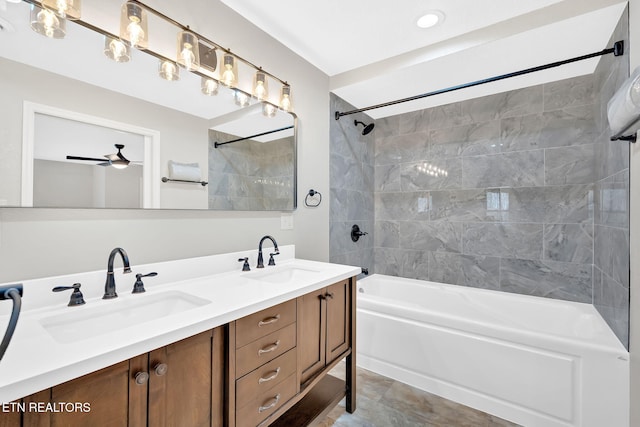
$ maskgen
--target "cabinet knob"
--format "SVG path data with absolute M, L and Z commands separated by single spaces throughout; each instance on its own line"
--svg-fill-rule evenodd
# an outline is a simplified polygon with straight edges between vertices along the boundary
M 146 372 L 139 372 L 135 374 L 134 378 L 137 385 L 143 385 L 147 382 L 149 378 L 149 374 Z
M 163 363 L 162 363 L 155 365 L 154 371 L 157 376 L 164 376 L 167 372 L 168 368 L 167 364 Z

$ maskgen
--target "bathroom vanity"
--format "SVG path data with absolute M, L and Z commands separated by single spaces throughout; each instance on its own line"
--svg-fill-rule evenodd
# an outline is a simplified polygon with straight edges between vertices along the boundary
M 182 292 L 210 303 L 195 306 L 190 309 L 102 334 L 100 347 L 86 349 L 91 338 L 79 342 L 56 335 L 51 341 L 51 318 L 65 319 L 59 316 L 77 316 L 81 309 L 66 307 L 53 314 L 45 308 L 24 307 L 14 341 L 0 364 L 0 401 L 7 402 L 0 413 L 0 426 L 107 425 L 152 426 L 231 426 L 304 425 L 329 412 L 345 395 L 347 411 L 355 411 L 355 277 L 359 268 L 294 259 L 292 247 L 282 249 L 285 258 L 275 266 L 249 272 L 225 271 L 240 255 L 256 260 L 255 253 L 246 252 L 142 266 L 133 270 L 144 272 L 151 269 L 166 277 L 166 283 L 147 284 L 151 305 L 161 294 Z M 346 382 L 326 374 L 346 356 Z M 179 282 L 171 281 L 174 269 L 187 269 L 200 276 Z M 124 275 L 117 275 L 120 298 L 125 306 L 133 296 L 124 294 Z M 87 298 L 86 312 L 93 303 L 95 313 L 112 301 Z M 40 280 L 25 283 L 25 301 L 42 284 Z M 39 360 L 43 367 L 29 370 L 27 361 Z M 93 271 L 82 278 L 88 283 L 97 275 Z M 24 339 L 24 333 L 41 334 L 33 340 Z

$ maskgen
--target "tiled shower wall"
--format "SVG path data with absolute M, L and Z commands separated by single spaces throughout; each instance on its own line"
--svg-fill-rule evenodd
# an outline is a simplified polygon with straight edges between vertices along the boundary
M 377 120 L 374 132 L 364 138 L 347 115 L 331 125 L 331 261 L 367 266 L 371 234 L 360 247 L 347 238 L 352 221 L 360 220 L 370 232 L 368 209 L 374 209 L 373 272 L 594 304 L 624 344 L 628 344 L 629 252 L 628 222 L 629 162 L 628 142 L 610 142 L 606 118 L 606 103 L 628 74 L 628 56 L 616 57 L 604 56 L 594 74 L 526 88 Z M 611 40 L 628 40 L 626 12 Z M 373 203 L 370 198 L 371 136 L 375 139 Z M 353 108 L 333 94 L 331 114 Z
M 369 124 L 373 121 L 365 115 L 346 116 L 337 121 L 332 116 L 330 127 L 330 262 L 353 265 L 366 268 L 373 272 L 374 212 L 374 165 L 375 131 L 365 136 L 361 135 L 363 127 L 354 125 L 354 118 Z M 354 107 L 331 93 L 331 112 L 352 110 Z M 350 237 L 351 227 L 356 224 L 368 234 L 360 238 L 358 242 L 353 242 Z
M 294 142 L 293 137 L 287 137 L 265 143 L 249 140 L 242 141 L 215 148 L 213 143 L 229 141 L 238 137 L 214 130 L 209 130 L 208 197 L 210 209 L 246 210 L 291 210 L 293 206 L 293 184 Z
M 621 141 L 609 141 L 610 131 L 607 125 L 606 104 L 616 90 L 629 75 L 629 54 L 617 58 L 610 55 L 602 58 L 595 72 L 596 87 L 600 88 L 598 102 L 599 126 L 600 136 L 595 148 L 594 227 L 595 244 L 594 249 L 594 288 L 593 303 L 624 344 L 628 344 L 629 309 L 629 144 Z M 619 40 L 628 40 L 628 26 L 627 11 L 626 10 L 608 46 Z

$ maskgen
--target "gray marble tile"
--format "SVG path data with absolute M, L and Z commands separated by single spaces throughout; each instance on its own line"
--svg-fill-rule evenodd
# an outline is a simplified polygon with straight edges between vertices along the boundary
M 354 189 L 359 190 L 363 188 L 363 172 L 361 164 L 352 158 L 348 158 L 335 154 L 331 154 L 330 159 L 330 167 L 331 187 L 336 188 Z
M 429 220 L 431 203 L 429 192 L 391 192 L 389 193 L 375 193 L 375 216 L 376 220 Z
M 511 188 L 501 189 L 501 203 L 507 207 L 503 217 L 503 221 L 518 222 L 563 223 L 578 223 L 591 222 L 593 217 L 593 193 L 591 185 L 573 185 L 569 186 Z
M 403 250 L 399 249 L 385 248 L 374 248 L 374 262 L 375 272 L 381 274 L 395 276 L 400 276 L 401 272 L 401 267 L 403 254 Z
M 431 197 L 432 203 L 431 220 L 437 220 L 446 219 L 450 221 L 480 222 L 485 221 L 491 222 L 496 221 L 504 221 L 504 208 L 509 206 L 503 206 L 502 202 L 500 189 L 475 189 L 473 190 L 461 190 L 431 191 Z
M 590 264 L 575 264 L 549 261 L 514 259 L 505 258 L 501 260 L 500 278 L 500 288 L 504 291 L 537 296 L 588 303 L 592 303 L 592 268 Z
M 598 160 L 596 166 L 596 175 L 598 180 L 606 178 L 619 173 L 629 168 L 629 161 L 630 157 L 629 150 L 629 143 L 622 141 L 608 141 L 609 132 L 608 131 L 602 135 L 603 141 L 596 145 L 596 157 Z
M 552 185 L 579 184 L 593 183 L 595 180 L 596 156 L 595 158 L 596 144 L 587 144 L 576 146 L 555 148 L 544 150 L 545 154 L 545 185 Z
M 385 138 L 389 136 L 398 135 L 400 132 L 400 125 L 401 115 L 397 115 L 378 119 L 375 122 L 375 135 L 376 143 L 379 138 Z
M 375 221 L 374 246 L 379 247 L 396 248 L 400 248 L 400 238 L 399 223 L 396 221 Z
M 404 191 L 427 190 L 446 189 L 457 189 L 461 188 L 462 176 L 462 158 L 447 158 L 433 161 L 424 161 L 416 163 L 405 163 L 401 165 L 400 176 L 401 189 Z
M 596 183 L 595 188 L 595 214 L 594 223 L 600 225 L 606 225 L 619 228 L 629 228 L 629 170 L 625 170 L 617 174 Z
M 400 163 L 402 161 L 402 157 L 398 151 L 397 146 L 395 143 L 396 136 L 394 135 L 383 137 L 376 135 L 375 144 L 375 165 L 392 165 Z
M 424 132 L 428 131 L 430 127 L 431 109 L 424 109 L 399 115 L 399 134 L 410 134 L 418 132 Z
M 543 106 L 543 89 L 542 85 L 530 87 L 472 99 L 462 103 L 462 114 L 470 117 L 471 121 L 475 123 L 479 123 L 507 117 L 520 116 L 533 113 L 542 112 Z
M 428 252 L 421 250 L 402 250 L 400 273 L 401 277 L 424 280 L 428 280 L 429 274 L 429 261 Z
M 619 283 L 628 288 L 629 286 L 629 230 L 599 225 L 595 225 L 594 264 L 604 273 Z
M 456 103 L 452 103 L 431 108 L 431 118 L 430 129 L 450 128 L 458 126 L 470 124 L 472 123 L 472 119 L 470 115 L 462 113 L 462 102 L 458 102 Z
M 401 168 L 399 164 L 389 164 L 387 165 L 377 165 L 375 168 L 375 180 L 374 191 L 382 192 L 389 191 L 401 191 L 400 178 L 400 174 Z
M 567 109 L 510 118 L 501 120 L 501 140 L 503 152 L 558 147 L 593 143 L 598 140 L 599 134 L 595 121 L 594 112 L 592 106 L 581 106 Z
M 253 187 L 252 182 L 252 178 L 248 176 L 238 175 L 228 175 L 229 185 L 229 197 L 261 197 L 263 194 L 256 194 L 256 188 Z
M 429 141 L 427 132 L 419 132 L 411 134 L 402 134 L 392 139 L 391 143 L 399 162 L 407 162 L 422 161 L 429 158 Z
M 487 289 L 499 290 L 499 271 L 500 259 L 495 257 L 466 255 L 452 253 L 440 252 L 429 252 L 429 280 L 437 282 Z
M 607 275 L 601 272 L 598 268 L 594 268 L 594 274 L 598 275 L 598 289 L 596 289 L 596 279 L 594 275 L 594 297 L 593 304 L 596 305 L 615 309 L 628 310 L 630 294 L 629 289 L 611 278 Z
M 329 206 L 330 212 L 330 221 L 343 221 L 347 219 L 347 208 L 349 204 L 348 194 L 348 190 L 342 188 L 338 188 L 330 187 L 330 202 Z
M 603 318 L 620 341 L 628 350 L 629 348 L 629 308 L 614 308 L 598 305 L 594 305 Z
M 465 223 L 463 229 L 463 242 L 464 254 L 504 257 L 537 260 L 542 258 L 543 250 L 543 224 L 537 224 L 480 223 Z
M 593 261 L 594 241 L 592 224 L 544 224 L 544 259 L 554 261 L 569 262 L 581 264 L 591 264 Z
M 430 155 L 432 160 L 449 157 L 489 154 L 499 153 L 501 151 L 500 144 L 500 125 L 499 121 L 495 120 L 489 122 L 473 124 L 451 128 L 444 128 L 431 131 L 429 135 L 430 143 Z
M 596 99 L 596 90 L 594 82 L 594 76 L 590 73 L 589 75 L 581 76 L 544 84 L 544 107 L 545 111 L 555 110 L 575 106 L 585 105 L 594 103 Z
M 223 173 L 211 173 L 210 171 L 208 178 L 208 192 L 209 196 L 227 196 L 229 193 L 229 186 L 228 175 Z
M 455 252 L 460 253 L 462 250 L 462 223 L 452 222 L 444 220 L 440 221 L 403 221 L 399 222 L 400 248 L 428 251 L 438 251 Z
M 481 156 L 463 157 L 462 188 L 515 187 L 540 186 L 544 185 L 544 154 L 542 150 L 528 151 Z
M 372 203 L 366 203 L 367 198 L 364 192 L 359 191 L 347 190 L 347 200 L 348 200 L 346 212 L 346 219 L 349 221 L 360 221 L 369 219 L 369 215 L 373 209 Z

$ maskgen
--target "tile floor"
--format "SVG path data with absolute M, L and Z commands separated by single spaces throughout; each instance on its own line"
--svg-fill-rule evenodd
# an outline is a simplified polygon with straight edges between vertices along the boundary
M 326 419 L 319 424 L 320 427 L 411 427 L 417 426 L 424 427 L 514 427 L 518 425 L 460 404 L 445 399 L 358 367 L 357 374 L 357 408 L 354 414 L 350 414 L 345 411 L 344 400 L 329 413 Z M 332 375 L 344 379 L 345 365 L 344 361 L 331 371 Z

